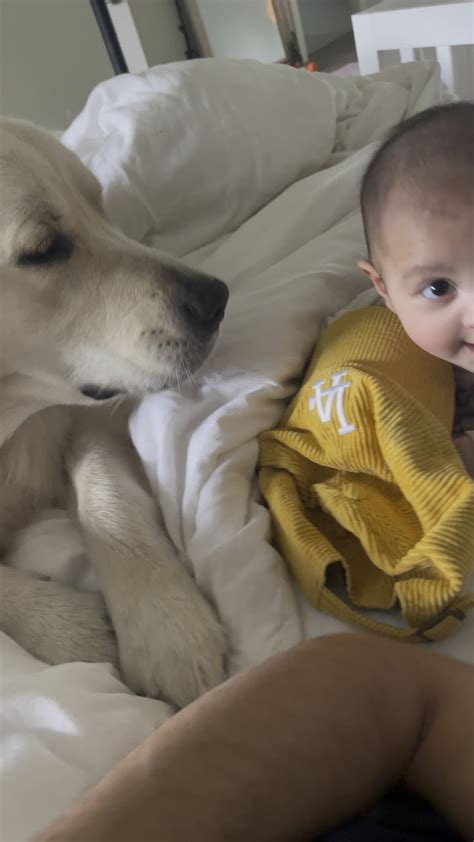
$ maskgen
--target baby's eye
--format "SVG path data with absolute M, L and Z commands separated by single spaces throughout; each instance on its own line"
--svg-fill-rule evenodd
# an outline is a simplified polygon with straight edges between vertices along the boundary
M 454 287 L 453 283 L 446 279 L 436 279 L 430 283 L 421 290 L 421 295 L 427 299 L 434 300 L 442 298 L 448 295 L 453 291 Z

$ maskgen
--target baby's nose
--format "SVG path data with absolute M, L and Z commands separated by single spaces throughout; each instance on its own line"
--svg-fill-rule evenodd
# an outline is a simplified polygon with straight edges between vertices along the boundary
M 462 319 L 464 328 L 468 329 L 474 333 L 474 295 L 472 295 L 465 306 L 463 310 L 463 315 Z M 471 341 L 473 341 L 474 337 L 471 335 Z

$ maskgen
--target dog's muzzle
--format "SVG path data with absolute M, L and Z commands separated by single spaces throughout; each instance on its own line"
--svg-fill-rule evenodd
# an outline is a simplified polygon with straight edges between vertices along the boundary
M 228 286 L 220 280 L 205 275 L 188 277 L 182 275 L 175 278 L 174 301 L 187 325 L 193 330 L 199 333 L 205 332 L 211 334 L 216 331 L 224 316 L 229 296 Z

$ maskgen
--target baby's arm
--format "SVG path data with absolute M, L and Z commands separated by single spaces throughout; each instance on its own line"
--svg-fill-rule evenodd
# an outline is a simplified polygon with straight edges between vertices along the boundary
M 474 374 L 465 370 L 459 368 L 455 368 L 456 402 L 455 424 L 454 431 L 454 444 L 463 462 L 468 473 L 474 478 Z
M 36 842 L 232 842 L 292 842 L 296 839 L 310 838 L 370 807 L 388 789 L 402 780 L 436 806 L 468 838 L 473 838 L 474 669 L 419 647 L 361 635 L 337 635 L 316 639 L 280 655 L 216 688 L 175 716 L 128 757 L 71 812 L 42 835 Z
M 462 460 L 467 471 L 472 478 L 474 478 L 474 431 L 469 431 L 460 436 L 456 437 L 454 440 L 454 444 Z

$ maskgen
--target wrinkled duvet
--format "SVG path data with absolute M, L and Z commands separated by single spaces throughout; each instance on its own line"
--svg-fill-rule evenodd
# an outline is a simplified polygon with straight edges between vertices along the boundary
M 357 186 L 376 143 L 389 128 L 408 115 L 449 98 L 441 85 L 437 64 L 426 62 L 396 66 L 374 76 L 340 78 L 254 62 L 210 59 L 160 66 L 138 76 L 120 76 L 99 85 L 62 139 L 102 181 L 106 214 L 128 234 L 227 281 L 232 293 L 218 346 L 192 384 L 145 398 L 132 419 L 130 431 L 164 515 L 168 532 L 202 589 L 215 604 L 230 639 L 230 672 L 238 671 L 307 637 L 342 630 L 343 625 L 309 607 L 291 582 L 282 559 L 270 544 L 270 519 L 259 498 L 254 475 L 258 433 L 277 423 L 286 402 L 293 393 L 326 318 L 349 305 L 368 285 L 355 264 L 365 254 Z M 55 817 L 173 711 L 165 703 L 132 696 L 106 664 L 46 667 L 4 636 L 0 638 L 1 671 L 0 834 L 4 842 L 24 841 Z M 473 619 L 456 637 L 437 647 L 466 660 L 472 658 Z

